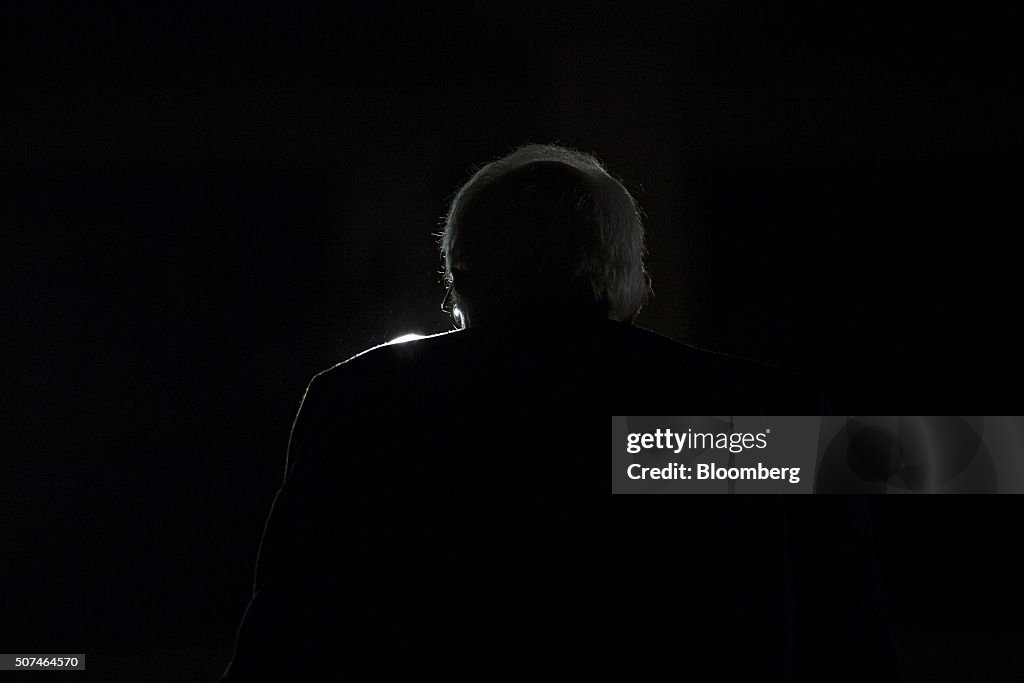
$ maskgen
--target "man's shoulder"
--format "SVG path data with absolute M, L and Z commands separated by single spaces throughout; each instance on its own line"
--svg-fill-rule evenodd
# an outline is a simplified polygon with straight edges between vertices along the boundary
M 406 384 L 421 376 L 440 374 L 451 381 L 463 373 L 525 360 L 547 361 L 568 366 L 584 366 L 591 364 L 605 373 L 612 373 L 618 366 L 632 372 L 641 368 L 671 372 L 683 369 L 705 375 L 774 373 L 775 369 L 757 362 L 696 347 L 647 329 L 612 321 L 597 323 L 530 328 L 499 326 L 476 327 L 431 335 L 411 335 L 372 347 L 318 373 L 313 378 L 312 383 L 322 387 L 368 382 L 379 385 L 392 377 Z
M 696 411 L 705 397 L 708 409 L 704 414 L 717 414 L 731 406 L 734 414 L 820 414 L 826 408 L 820 393 L 809 379 L 774 365 L 688 344 L 647 329 L 613 321 L 594 321 L 585 323 L 530 327 L 479 327 L 387 343 L 373 347 L 316 375 L 311 385 L 323 394 L 354 393 L 368 397 L 389 397 L 406 391 L 468 393 L 482 397 L 500 385 L 504 388 L 549 386 L 557 392 L 587 391 L 610 395 L 647 394 L 651 406 L 685 397 L 685 403 Z
M 402 379 L 402 374 L 443 360 L 445 356 L 456 354 L 458 348 L 465 345 L 468 336 L 461 330 L 430 335 L 408 335 L 367 349 L 314 375 L 309 385 L 323 389 L 336 386 L 362 382 L 378 384 L 390 377 Z M 405 374 L 404 381 L 410 379 Z
M 680 401 L 685 397 L 685 404 L 693 409 L 691 414 L 737 414 L 818 415 L 827 412 L 827 403 L 815 383 L 805 376 L 771 363 L 704 348 L 670 338 L 649 330 L 638 329 L 626 344 L 635 360 L 635 375 L 650 379 L 646 384 L 652 393 L 661 400 Z M 707 406 L 707 410 L 698 410 L 703 405 Z

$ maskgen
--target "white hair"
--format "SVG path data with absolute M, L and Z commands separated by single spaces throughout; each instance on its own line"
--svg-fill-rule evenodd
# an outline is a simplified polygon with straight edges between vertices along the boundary
M 528 145 L 478 169 L 454 196 L 441 238 L 441 250 L 445 265 L 445 279 L 452 287 L 457 305 L 472 319 L 517 313 L 539 305 L 588 310 L 619 320 L 632 320 L 649 296 L 649 280 L 644 268 L 645 248 L 643 227 L 636 201 L 594 156 L 555 145 Z

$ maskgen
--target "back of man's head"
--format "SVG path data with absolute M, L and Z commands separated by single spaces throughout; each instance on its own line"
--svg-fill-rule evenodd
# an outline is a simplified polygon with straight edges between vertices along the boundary
M 593 156 L 558 146 L 528 145 L 479 169 L 457 193 L 451 205 L 441 242 L 446 279 L 453 288 L 454 301 L 470 324 L 517 317 L 532 313 L 593 315 L 631 321 L 647 299 L 650 281 L 644 269 L 644 231 L 637 206 L 631 195 Z

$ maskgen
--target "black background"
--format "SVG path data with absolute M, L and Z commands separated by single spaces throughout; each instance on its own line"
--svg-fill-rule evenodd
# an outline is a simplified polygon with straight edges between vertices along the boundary
M 1016 16 L 960 7 L 873 8 L 861 3 L 559 3 L 446 3 L 438 7 L 365 4 L 351 8 L 231 3 L 210 7 L 123 3 L 92 6 L 10 3 L 4 11 L 2 254 L 0 528 L 3 652 L 85 651 L 93 671 L 134 671 L 134 680 L 210 680 L 222 669 L 245 601 L 263 519 L 281 475 L 290 421 L 312 373 L 404 333 L 451 329 L 438 306 L 443 295 L 435 238 L 449 198 L 474 167 L 527 142 L 558 142 L 597 153 L 635 194 L 646 213 L 655 297 L 638 323 L 678 339 L 783 365 L 816 379 L 838 414 L 1020 414 L 1018 269 L 1020 106 Z M 1012 670 L 1021 568 L 999 510 L 981 514 L 978 498 L 950 504 L 877 502 L 879 546 L 908 670 Z

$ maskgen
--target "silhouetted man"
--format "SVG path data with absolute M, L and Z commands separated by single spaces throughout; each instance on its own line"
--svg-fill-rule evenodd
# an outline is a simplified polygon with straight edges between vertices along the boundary
M 226 681 L 437 677 L 443 679 L 650 677 L 712 671 L 714 677 L 771 679 L 813 672 L 827 679 L 877 663 L 874 616 L 851 603 L 874 604 L 869 562 L 861 551 L 865 525 L 840 502 L 813 514 L 836 524 L 787 523 L 783 496 L 610 497 L 608 471 L 609 419 L 611 415 L 820 415 L 821 397 L 800 379 L 771 367 L 690 347 L 633 325 L 649 294 L 643 228 L 634 198 L 593 157 L 560 147 L 530 145 L 483 167 L 456 193 L 441 241 L 450 306 L 459 331 L 374 348 L 314 377 L 293 426 L 284 481 L 264 532 L 254 589 Z M 819 588 L 855 584 L 833 594 Z M 821 671 L 825 660 L 840 668 Z

